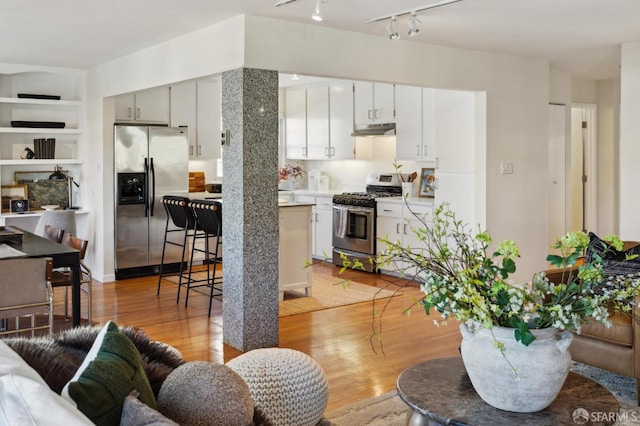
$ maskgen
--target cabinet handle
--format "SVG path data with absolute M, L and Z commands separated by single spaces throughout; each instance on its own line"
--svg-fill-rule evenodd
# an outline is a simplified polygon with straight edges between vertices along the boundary
M 198 156 L 201 156 L 202 154 L 202 147 L 200 144 L 198 147 Z
M 423 146 L 423 156 L 428 156 L 428 146 L 424 145 Z
M 436 169 L 439 168 L 439 157 L 436 157 L 435 160 L 435 167 Z
M 140 119 L 140 108 L 136 108 L 136 119 Z
M 329 147 L 325 147 L 324 149 L 326 158 L 327 157 L 330 157 L 330 151 Z
M 375 109 L 373 111 L 373 115 L 374 119 L 379 119 L 379 110 Z
M 397 223 L 396 226 L 396 233 L 399 234 L 400 234 L 400 223 Z
M 127 114 L 129 119 L 132 118 L 132 109 L 130 106 L 128 109 L 128 114 Z
M 302 154 L 305 158 L 307 155 L 307 149 L 308 148 L 304 147 L 302 149 Z
M 330 147 L 330 152 L 331 156 L 335 156 L 336 155 L 335 152 L 335 147 Z
M 368 110 L 368 119 L 371 119 L 369 120 L 373 119 L 372 114 L 373 111 L 372 110 Z
M 417 149 L 416 154 L 419 158 L 421 155 L 421 147 L 420 145 L 416 145 Z
M 194 155 L 194 147 L 195 146 L 191 145 L 189 147 L 189 155 L 192 156 Z
M 404 235 L 407 235 L 407 226 L 409 225 L 405 224 L 403 226 L 403 231 Z

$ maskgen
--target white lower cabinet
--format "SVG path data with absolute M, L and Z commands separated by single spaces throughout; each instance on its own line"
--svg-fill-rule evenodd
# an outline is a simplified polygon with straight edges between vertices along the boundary
M 311 234 L 311 206 L 305 205 L 300 206 L 293 205 L 289 206 L 280 206 L 279 211 L 279 290 L 280 300 L 284 299 L 284 291 L 304 289 L 307 296 L 311 296 L 311 269 L 307 265 L 311 260 L 312 241 Z
M 378 241 L 377 242 L 377 253 L 382 254 L 387 250 L 388 246 L 380 239 L 385 239 L 392 243 L 400 245 L 404 247 L 419 247 L 422 243 L 412 229 L 426 226 L 421 222 L 423 219 L 428 227 L 430 220 L 433 208 L 432 204 L 416 203 L 411 203 L 407 204 L 395 202 L 384 202 L 378 201 L 377 206 L 377 224 L 376 229 Z M 394 273 L 398 273 L 405 268 L 404 264 L 392 264 L 382 267 L 382 272 Z M 415 269 L 406 270 L 404 274 L 413 274 Z
M 325 196 L 295 195 L 295 202 L 314 203 L 310 220 L 312 231 L 312 253 L 314 258 L 331 261 L 333 247 L 332 236 L 333 223 L 332 208 L 332 196 L 329 195 Z

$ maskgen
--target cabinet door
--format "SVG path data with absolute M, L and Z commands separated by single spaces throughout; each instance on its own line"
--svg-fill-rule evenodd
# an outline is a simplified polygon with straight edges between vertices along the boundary
M 396 86 L 395 90 L 396 106 L 396 158 L 403 160 L 420 160 L 422 156 L 422 126 L 423 122 L 422 99 L 422 89 L 418 87 L 402 86 Z
M 435 204 L 439 205 L 445 202 L 448 203 L 452 211 L 456 212 L 456 219 L 475 226 L 478 222 L 475 209 L 475 179 L 474 174 L 459 174 L 442 172 L 438 169 L 436 172 L 437 180 L 437 187 L 435 191 Z M 480 222 L 481 227 L 486 225 Z
M 169 123 L 169 89 L 165 87 L 160 87 L 146 90 L 136 93 L 135 98 L 135 120 L 138 121 L 148 123 Z
M 378 83 L 373 83 L 373 122 L 385 123 L 386 122 L 393 122 L 395 118 L 394 115 L 394 84 Z
M 188 131 L 189 149 L 189 155 L 191 159 L 197 155 L 196 144 L 196 82 L 192 81 L 171 86 L 170 91 L 170 127 L 181 127 L 186 126 Z
M 197 148 L 197 154 L 199 158 L 207 160 L 221 159 L 221 143 L 220 139 L 221 131 L 221 85 L 219 80 L 206 80 L 197 82 L 197 101 L 196 105 L 197 119 L 197 130 L 196 134 Z
M 353 128 L 354 103 L 353 94 L 353 83 L 350 81 L 331 83 L 329 96 L 330 104 L 330 150 L 331 158 L 336 159 L 354 159 L 354 141 L 351 135 Z
M 329 158 L 330 151 L 329 142 L 329 86 L 321 86 L 307 88 L 306 93 L 307 129 L 307 158 L 312 159 L 325 159 Z
M 356 81 L 354 84 L 354 97 L 355 119 L 355 124 L 360 124 L 371 123 L 373 119 L 373 83 Z
M 436 98 L 434 89 L 424 88 L 422 90 L 422 142 L 421 159 L 428 161 L 435 161 L 437 155 L 436 136 L 437 127 L 436 126 L 436 114 L 435 110 L 436 106 Z
M 286 156 L 290 159 L 306 159 L 307 154 L 306 111 L 306 90 L 302 88 L 288 88 L 285 93 L 286 113 Z
M 474 173 L 475 151 L 475 94 L 471 92 L 444 90 L 435 90 L 435 110 L 436 144 L 439 170 L 445 172 Z
M 321 259 L 330 258 L 333 250 L 332 234 L 333 226 L 332 203 L 332 197 L 316 197 L 314 232 L 314 256 Z
M 135 94 L 129 94 L 127 95 L 120 95 L 115 98 L 115 121 L 131 121 L 135 120 Z

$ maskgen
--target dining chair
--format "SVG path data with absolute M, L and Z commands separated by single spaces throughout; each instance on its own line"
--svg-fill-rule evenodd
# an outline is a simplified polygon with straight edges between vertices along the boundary
M 80 276 L 81 290 L 87 294 L 88 304 L 87 317 L 90 324 L 92 320 L 92 301 L 91 297 L 92 281 L 92 273 L 89 267 L 84 263 L 84 259 L 88 245 L 88 241 L 76 237 L 66 232 L 61 243 L 67 246 L 71 247 L 79 251 L 80 261 Z M 65 287 L 64 303 L 65 311 L 65 320 L 68 320 L 68 290 L 72 285 L 72 272 L 67 269 L 57 269 L 53 271 L 51 283 L 53 288 L 60 287 Z
M 76 224 L 76 212 L 73 210 L 48 210 L 43 212 L 33 233 L 39 236 L 47 238 L 45 231 L 46 225 L 61 229 L 66 233 L 74 235 L 77 235 Z
M 0 336 L 16 333 L 18 334 L 30 331 L 33 338 L 35 331 L 46 330 L 51 336 L 53 324 L 53 296 L 51 284 L 53 265 L 51 258 L 25 258 L 0 260 L 0 306 L 0 318 L 5 318 L 2 329 L 0 329 Z M 45 314 L 48 320 L 46 325 L 36 325 L 36 314 Z M 9 323 L 6 319 L 15 317 L 15 328 L 10 328 Z M 30 316 L 30 324 L 25 327 L 22 320 L 26 316 Z
M 211 305 L 213 297 L 222 297 L 222 271 L 218 268 L 222 261 L 222 254 L 220 250 L 222 239 L 222 203 L 210 200 L 192 200 L 188 205 L 193 212 L 198 224 L 198 228 L 203 232 L 199 235 L 196 235 L 192 240 L 192 244 L 190 258 L 190 264 L 187 282 L 187 293 L 185 299 L 185 308 L 188 304 L 189 291 L 199 287 L 205 286 L 209 288 L 209 303 L 208 316 L 211 316 Z M 206 278 L 200 279 L 193 278 L 193 256 L 196 251 L 204 252 L 205 256 L 204 264 L 207 266 L 206 273 Z M 205 247 L 204 250 L 196 248 L 196 240 L 204 238 Z M 199 271 L 200 274 L 205 271 Z
M 54 241 L 58 243 L 62 243 L 63 238 L 65 230 L 46 224 L 44 228 L 44 236 L 48 239 Z

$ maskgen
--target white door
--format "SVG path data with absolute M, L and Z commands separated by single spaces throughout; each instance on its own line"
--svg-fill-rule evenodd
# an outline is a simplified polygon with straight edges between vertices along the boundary
M 571 218 L 569 225 L 570 230 L 583 230 L 596 232 L 596 182 L 597 177 L 596 156 L 596 105 L 590 104 L 573 104 L 571 111 L 571 155 L 570 166 Z
M 548 192 L 548 243 L 550 248 L 556 240 L 567 232 L 565 216 L 566 214 L 566 191 L 565 187 L 566 181 L 565 175 L 566 171 L 565 155 L 566 145 L 566 106 L 550 104 L 548 110 L 548 178 L 547 182 Z

